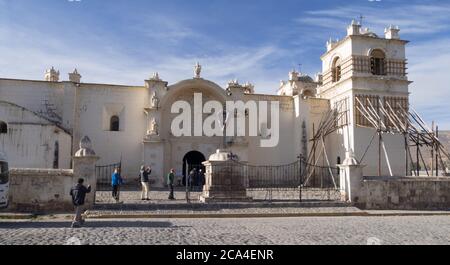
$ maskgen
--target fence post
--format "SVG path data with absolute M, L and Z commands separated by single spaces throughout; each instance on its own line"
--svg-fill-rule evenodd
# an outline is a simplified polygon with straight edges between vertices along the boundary
M 86 195 L 86 207 L 91 208 L 95 203 L 95 193 L 97 189 L 97 182 L 95 169 L 95 165 L 99 158 L 95 153 L 92 148 L 92 144 L 89 137 L 86 136 L 81 139 L 80 144 L 80 148 L 75 154 L 73 158 L 73 173 L 74 183 L 76 183 L 79 178 L 83 178 L 85 182 L 85 185 L 91 185 L 91 193 Z
M 340 180 L 341 200 L 350 202 L 355 203 L 363 202 L 365 199 L 362 187 L 363 181 L 363 174 L 362 170 L 364 166 L 359 164 L 354 155 L 353 151 L 351 150 L 346 152 L 346 158 L 343 163 L 343 164 L 338 167 L 341 169 Z

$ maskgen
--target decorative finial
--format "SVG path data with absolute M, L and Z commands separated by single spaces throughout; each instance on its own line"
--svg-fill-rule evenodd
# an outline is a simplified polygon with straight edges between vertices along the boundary
M 159 78 L 159 73 L 158 72 L 154 72 L 151 78 L 150 79 L 150 80 L 157 81 L 161 81 L 160 76 Z
M 71 73 L 69 73 L 69 81 L 75 83 L 79 84 L 80 82 L 81 84 L 81 77 L 82 77 L 79 73 L 77 69 L 75 68 L 73 72 Z

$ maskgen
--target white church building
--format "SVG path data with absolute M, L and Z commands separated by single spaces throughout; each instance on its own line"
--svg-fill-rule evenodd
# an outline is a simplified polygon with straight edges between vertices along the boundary
M 151 177 L 154 185 L 163 185 L 165 176 L 172 167 L 178 172 L 183 172 L 185 163 L 200 164 L 218 149 L 224 148 L 224 138 L 220 136 L 175 136 L 171 129 L 172 122 L 179 114 L 171 112 L 174 102 L 184 100 L 193 105 L 195 93 L 201 93 L 203 101 L 214 100 L 224 104 L 228 101 L 279 102 L 279 144 L 273 147 L 261 147 L 260 140 L 269 137 L 274 126 L 270 118 L 259 126 L 257 136 L 225 137 L 226 148 L 251 165 L 283 165 L 298 161 L 299 157 L 311 156 L 312 138 L 318 130 L 325 113 L 335 109 L 339 116 L 333 131 L 323 139 L 327 161 L 320 159 L 319 164 L 329 163 L 335 166 L 345 159 L 346 151 L 353 150 L 357 159 L 363 159 L 365 176 L 391 175 L 405 176 L 405 138 L 400 134 L 383 135 L 385 150 L 389 157 L 390 171 L 385 156 L 379 156 L 380 148 L 377 144 L 369 145 L 376 131 L 358 107 L 357 101 L 361 100 L 365 104 L 373 104 L 374 109 L 378 109 L 380 102 L 389 102 L 393 108 L 403 107 L 408 108 L 409 87 L 410 82 L 407 77 L 405 47 L 408 42 L 400 39 L 398 27 L 387 27 L 383 36 L 362 28 L 358 23 L 353 22 L 348 28 L 346 37 L 338 41 L 327 41 L 327 51 L 322 56 L 322 72 L 314 79 L 295 70 L 289 73 L 289 80 L 282 81 L 276 95 L 257 94 L 252 84 L 241 84 L 232 80 L 226 88 L 202 77 L 200 64 L 195 67 L 194 77 L 174 84 L 168 84 L 156 73 L 140 86 L 83 83 L 77 70 L 69 74 L 68 81 L 61 81 L 59 72 L 53 68 L 45 72 L 45 80 L 23 80 L 0 78 L 0 150 L 7 154 L 11 167 L 24 168 L 70 168 L 72 156 L 77 149 L 81 138 L 87 136 L 91 139 L 95 152 L 100 158 L 98 165 L 107 165 L 122 161 L 122 175 L 136 179 L 141 165 L 150 165 L 153 169 Z M 252 114 L 245 112 L 245 119 L 250 119 Z M 314 155 L 319 157 L 319 147 Z M 205 119 L 209 116 L 203 113 Z

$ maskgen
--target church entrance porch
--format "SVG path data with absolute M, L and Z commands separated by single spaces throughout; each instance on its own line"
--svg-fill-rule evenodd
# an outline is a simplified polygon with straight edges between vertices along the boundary
M 183 161 L 183 168 L 182 172 L 183 174 L 183 178 L 182 182 L 183 186 L 186 186 L 186 177 L 190 175 L 192 171 L 197 171 L 194 175 L 193 179 L 189 180 L 191 181 L 190 185 L 196 190 L 201 190 L 201 189 L 203 185 L 202 181 L 200 177 L 200 169 L 203 174 L 205 171 L 205 167 L 202 163 L 206 161 L 205 157 L 201 152 L 197 151 L 190 151 L 184 156 Z

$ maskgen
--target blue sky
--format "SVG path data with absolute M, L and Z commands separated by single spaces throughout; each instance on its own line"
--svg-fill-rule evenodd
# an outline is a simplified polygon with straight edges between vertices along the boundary
M 236 78 L 243 82 L 249 81 L 255 84 L 257 93 L 275 93 L 281 79 L 286 79 L 289 70 L 301 64 L 302 72 L 313 75 L 321 70 L 320 56 L 325 50 L 325 43 L 328 38 L 344 38 L 346 27 L 351 20 L 363 14 L 365 26 L 382 35 L 384 27 L 390 24 L 399 25 L 401 29 L 401 37 L 411 41 L 407 48 L 409 79 L 415 82 L 411 85 L 412 104 L 428 121 L 436 120 L 443 129 L 450 130 L 450 108 L 448 104 L 450 97 L 450 1 L 427 0 L 417 1 L 384 0 L 373 2 L 366 0 L 340 1 L 318 0 L 313 1 L 275 0 L 151 0 L 83 0 L 76 2 L 65 0 L 0 0 L 0 78 L 43 79 L 44 69 L 54 66 L 62 72 L 62 79 L 67 80 L 67 73 L 77 67 L 83 76 L 83 82 L 110 83 L 139 85 L 154 72 L 158 71 L 161 77 L 171 83 L 192 77 L 192 67 L 197 60 L 204 66 L 203 77 L 224 86 L 228 80 Z

